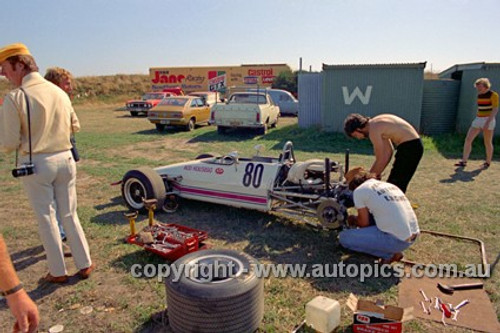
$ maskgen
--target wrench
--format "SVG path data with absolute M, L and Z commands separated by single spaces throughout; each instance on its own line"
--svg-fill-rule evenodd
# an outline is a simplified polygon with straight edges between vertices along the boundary
M 431 302 L 431 299 L 428 298 L 424 292 L 423 289 L 420 289 L 419 291 L 422 295 L 424 297 L 424 301 L 427 302 Z
M 457 317 L 460 311 L 461 310 L 455 310 L 452 318 L 453 321 L 457 321 Z

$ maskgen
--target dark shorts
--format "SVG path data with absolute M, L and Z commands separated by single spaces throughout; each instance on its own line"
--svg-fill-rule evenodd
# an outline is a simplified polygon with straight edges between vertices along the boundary
M 409 182 L 414 174 L 421 159 L 423 154 L 423 144 L 420 138 L 408 141 L 407 141 L 397 146 L 397 150 L 395 155 L 395 159 L 389 176 L 387 182 L 391 183 L 397 186 L 405 193 Z

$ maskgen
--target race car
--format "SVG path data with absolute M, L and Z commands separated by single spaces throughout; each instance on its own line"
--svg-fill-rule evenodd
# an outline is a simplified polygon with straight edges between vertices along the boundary
M 301 162 L 296 161 L 292 142 L 288 141 L 284 145 L 282 152 L 278 157 L 270 157 L 260 156 L 261 145 L 256 146 L 256 155 L 248 158 L 242 157 L 236 152 L 216 157 L 208 154 L 201 155 L 192 161 L 153 168 L 143 167 L 128 171 L 120 181 L 122 196 L 130 210 L 145 211 L 145 200 L 156 199 L 156 207 L 166 212 L 175 212 L 179 205 L 177 198 L 190 199 L 267 212 L 279 212 L 325 229 L 338 229 L 343 227 L 347 218 L 347 209 L 352 199 L 352 194 L 343 180 L 344 173 L 348 167 L 348 153 L 346 156 L 345 165 L 326 159 L 314 159 Z

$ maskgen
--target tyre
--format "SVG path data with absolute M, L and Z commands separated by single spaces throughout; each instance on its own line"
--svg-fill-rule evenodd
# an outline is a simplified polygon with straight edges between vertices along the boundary
M 263 126 L 264 127 L 258 128 L 257 132 L 258 130 L 258 134 L 265 135 L 267 133 L 267 129 L 268 125 L 267 123 L 264 123 Z
M 158 132 L 163 132 L 165 130 L 166 126 L 165 124 L 155 124 L 156 128 Z
M 227 130 L 227 128 L 226 127 L 218 126 L 217 125 L 217 130 L 218 134 L 225 134 Z
M 166 280 L 167 313 L 170 325 L 174 332 L 197 332 L 202 333 L 253 332 L 258 328 L 263 317 L 264 309 L 264 296 L 263 279 L 257 277 L 255 273 L 255 267 L 258 263 L 253 257 L 241 252 L 230 250 L 204 250 L 191 253 L 179 259 L 172 264 L 178 269 L 182 269 L 183 274 L 174 282 L 175 277 L 172 273 Z
M 278 116 L 275 121 L 271 126 L 271 128 L 276 128 L 278 124 L 279 118 L 279 116 Z
M 135 111 L 131 111 L 130 113 L 132 117 L 137 117 L 139 114 L 139 112 Z
M 165 202 L 166 190 L 163 180 L 153 169 L 146 167 L 142 167 L 137 169 L 128 171 L 123 178 L 122 187 L 122 196 L 130 209 L 144 212 L 146 210 L 144 206 L 143 199 L 157 199 L 157 209 L 162 209 Z
M 185 128 L 186 131 L 191 131 L 195 129 L 195 124 L 196 126 L 195 119 L 193 118 L 191 118 L 187 124 Z

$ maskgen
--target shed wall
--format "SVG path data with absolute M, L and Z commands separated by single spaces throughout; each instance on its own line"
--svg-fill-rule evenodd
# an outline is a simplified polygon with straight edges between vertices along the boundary
M 343 121 L 349 113 L 359 113 L 371 117 L 383 113 L 390 113 L 395 114 L 407 120 L 418 130 L 420 129 L 421 112 L 423 91 L 423 66 L 405 67 L 375 67 L 364 66 L 343 68 L 339 66 L 331 69 L 324 69 L 323 74 L 323 104 L 322 113 L 323 127 L 326 131 L 343 132 Z
M 454 80 L 424 80 L 422 108 L 421 129 L 422 134 L 431 135 L 447 133 L 451 133 L 455 131 L 455 127 L 460 88 L 460 81 Z
M 298 96 L 299 104 L 298 123 L 300 128 L 305 128 L 313 126 L 321 126 L 322 120 L 321 112 L 322 98 L 322 88 L 323 84 L 322 73 L 300 73 L 298 76 Z

